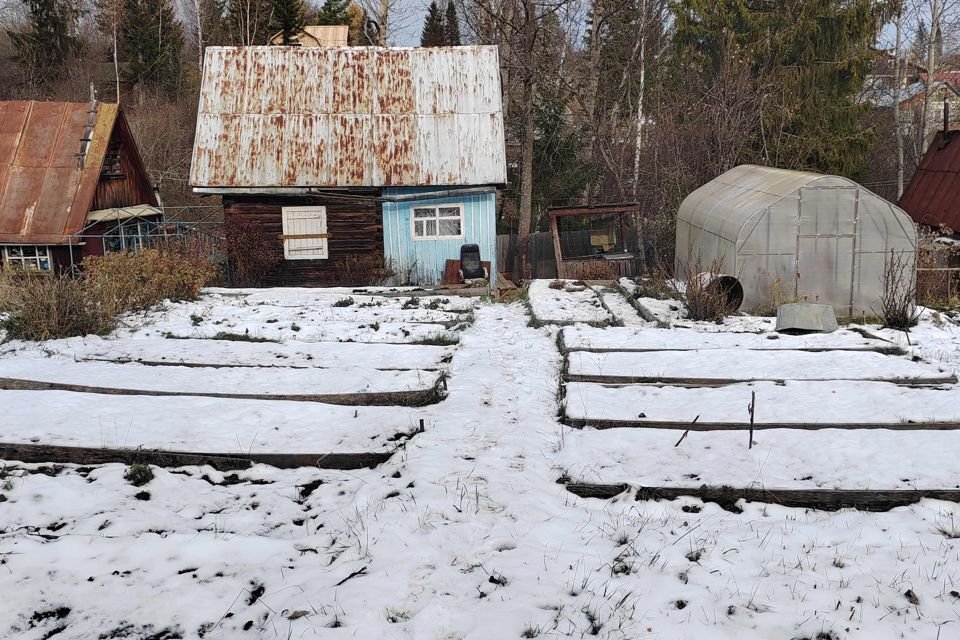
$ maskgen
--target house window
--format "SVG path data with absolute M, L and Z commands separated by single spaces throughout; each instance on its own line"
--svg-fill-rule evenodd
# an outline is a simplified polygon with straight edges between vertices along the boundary
M 28 271 L 51 271 L 52 267 L 50 251 L 50 248 L 46 246 L 36 246 L 24 245 L 22 246 L 6 246 L 2 248 L 3 265 L 13 268 L 22 269 Z
M 464 208 L 462 204 L 447 204 L 434 206 L 413 208 L 413 235 L 415 239 L 450 238 L 462 238 L 464 226 Z
M 328 258 L 328 239 L 326 210 L 323 206 L 315 207 L 282 207 L 282 236 L 284 251 L 284 259 L 289 260 L 311 260 Z

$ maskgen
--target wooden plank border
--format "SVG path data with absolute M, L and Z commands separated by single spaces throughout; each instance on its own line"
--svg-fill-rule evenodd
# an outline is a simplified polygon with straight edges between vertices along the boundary
M 657 384 L 667 386 L 702 387 L 716 387 L 756 382 L 771 382 L 781 384 L 787 382 L 830 382 L 839 381 L 862 382 L 880 382 L 910 387 L 924 387 L 957 384 L 957 378 L 953 375 L 920 379 L 912 378 L 888 378 L 838 379 L 834 378 L 824 379 L 810 379 L 798 380 L 773 378 L 733 379 L 683 377 L 648 376 L 628 376 L 580 374 L 567 372 L 564 381 L 614 385 L 643 384 Z
M 124 449 L 62 446 L 39 444 L 0 443 L 0 459 L 30 463 L 64 463 L 89 465 L 94 464 L 118 463 L 129 464 L 140 463 L 166 467 L 208 465 L 222 471 L 244 469 L 256 463 L 266 464 L 283 469 L 306 467 L 346 470 L 375 467 L 392 457 L 392 452 L 326 453 L 262 453 L 242 454 L 186 452 L 146 449 Z
M 664 352 L 699 352 L 726 349 L 733 349 L 751 351 L 774 352 L 810 352 L 814 353 L 829 352 L 871 352 L 886 355 L 902 356 L 907 354 L 905 350 L 896 346 L 887 347 L 882 345 L 874 346 L 862 345 L 864 346 L 834 347 L 803 347 L 776 349 L 770 349 L 746 347 L 719 347 L 679 348 L 618 348 L 596 347 L 570 347 L 565 351 L 565 355 L 576 352 L 593 353 L 641 353 Z
M 894 490 L 795 489 L 779 489 L 712 487 L 705 485 L 698 487 L 632 487 L 627 484 L 597 484 L 571 483 L 566 485 L 567 490 L 581 497 L 609 499 L 634 489 L 636 501 L 655 500 L 673 500 L 684 496 L 697 498 L 705 502 L 715 502 L 728 511 L 740 512 L 738 501 L 769 503 L 789 507 L 834 511 L 846 508 L 878 512 L 913 504 L 925 498 L 960 503 L 960 489 Z
M 619 420 L 583 418 L 572 418 L 564 416 L 562 421 L 565 425 L 575 428 L 594 428 L 599 430 L 621 428 L 638 428 L 689 431 L 717 431 L 748 430 L 751 425 L 747 422 L 705 422 L 699 421 L 692 425 L 690 421 Z M 836 429 L 855 430 L 875 430 L 880 429 L 910 431 L 915 430 L 960 430 L 960 422 L 915 422 L 893 423 L 855 423 L 827 422 L 817 423 L 799 422 L 797 423 L 756 423 L 753 430 L 785 429 L 808 430 Z
M 91 386 L 10 378 L 0 378 L 0 389 L 9 390 L 47 391 L 52 390 L 111 395 L 152 396 L 186 396 L 236 399 L 311 402 L 352 406 L 396 406 L 419 407 L 438 403 L 442 398 L 440 387 L 443 382 L 442 376 L 437 385 L 429 389 L 406 391 L 369 392 L 341 394 L 245 394 L 206 392 L 162 391 Z

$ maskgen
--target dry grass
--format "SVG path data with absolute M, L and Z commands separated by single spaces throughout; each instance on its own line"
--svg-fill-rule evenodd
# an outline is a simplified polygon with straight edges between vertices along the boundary
M 759 316 L 776 316 L 778 308 L 783 305 L 798 302 L 799 298 L 795 295 L 788 294 L 784 289 L 783 277 L 773 277 L 768 273 L 763 274 L 765 280 L 763 301 L 751 310 L 751 314 Z
M 11 314 L 2 324 L 9 338 L 41 341 L 69 336 L 106 333 L 113 328 L 113 317 L 88 296 L 87 290 L 82 281 L 64 276 L 55 276 L 7 269 L 0 274 L 0 311 Z
M 149 249 L 136 253 L 116 253 L 84 260 L 82 274 L 78 279 L 63 275 L 29 273 L 7 269 L 0 277 L 0 310 L 9 314 L 2 324 L 10 338 L 40 341 L 82 335 L 108 333 L 114 326 L 116 317 L 125 312 L 147 309 L 164 300 L 174 301 L 196 299 L 202 287 L 217 276 L 217 267 L 206 258 L 200 246 L 175 244 L 161 249 Z
M 681 277 L 685 284 L 684 289 L 681 293 L 688 310 L 688 316 L 691 320 L 700 321 L 722 321 L 727 312 L 727 294 L 721 289 L 713 284 L 722 273 L 721 263 L 717 258 L 705 269 L 701 258 L 698 254 L 697 258 L 677 261 Z

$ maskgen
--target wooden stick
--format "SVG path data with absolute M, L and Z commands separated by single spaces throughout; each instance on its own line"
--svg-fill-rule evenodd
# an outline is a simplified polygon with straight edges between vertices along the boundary
M 753 441 L 754 426 L 755 408 L 755 391 L 751 391 L 751 401 L 748 407 L 749 414 L 750 420 L 749 437 L 748 444 L 748 449 L 752 449 Z
M 691 423 L 689 428 L 685 431 L 681 437 L 674 446 L 678 447 L 681 443 L 687 436 L 690 431 L 694 426 L 697 422 L 700 416 L 698 414 Z
M 282 240 L 307 239 L 325 239 L 331 237 L 331 234 L 327 233 L 319 233 L 315 234 L 282 234 L 277 237 Z

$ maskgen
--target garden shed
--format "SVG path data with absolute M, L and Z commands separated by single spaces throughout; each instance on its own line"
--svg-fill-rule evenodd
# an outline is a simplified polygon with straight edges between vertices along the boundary
M 496 191 L 507 182 L 498 53 L 494 46 L 413 48 L 274 46 L 266 47 L 210 47 L 206 49 L 190 180 L 197 194 L 222 196 L 230 264 L 239 265 L 257 255 L 270 258 L 263 284 L 309 286 L 377 284 L 385 273 L 392 273 L 393 283 L 431 285 L 442 282 L 449 261 L 458 262 L 464 246 L 476 245 L 496 283 Z
M 901 209 L 847 178 L 744 164 L 730 170 L 689 194 L 678 210 L 676 238 L 677 277 L 683 277 L 682 265 L 699 263 L 705 272 L 715 263 L 721 272 L 738 278 L 744 290 L 743 309 L 750 310 L 765 303 L 779 291 L 782 297 L 831 304 L 839 317 L 857 317 L 862 314 L 875 315 L 883 287 L 884 267 L 892 254 L 905 264 L 905 273 L 913 279 L 916 248 L 916 230 L 910 217 Z

